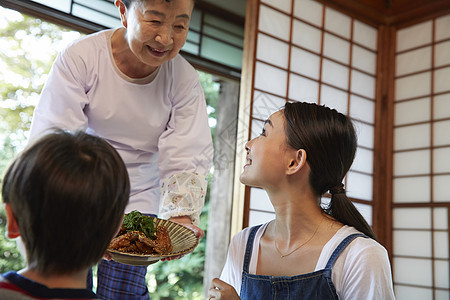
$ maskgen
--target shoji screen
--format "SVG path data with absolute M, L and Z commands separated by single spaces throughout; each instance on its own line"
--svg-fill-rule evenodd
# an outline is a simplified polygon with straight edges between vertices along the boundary
M 450 194 L 448 189 L 450 185 L 450 15 L 442 17 L 399 30 L 397 34 L 395 94 L 394 160 L 393 231 L 393 264 L 395 289 L 398 299 L 449 299 L 450 292 L 449 287 L 449 220 Z
M 283 106 L 286 101 L 304 101 L 324 104 L 350 116 L 354 121 L 358 134 L 358 145 L 357 156 L 345 183 L 348 194 L 371 224 L 372 210 L 373 155 L 374 127 L 375 87 L 377 40 L 377 30 L 318 2 L 309 0 L 262 0 L 258 2 L 259 16 L 256 32 L 256 59 L 254 67 L 254 85 L 250 115 L 251 138 L 260 134 L 264 121 L 269 115 Z M 249 195 L 249 225 L 259 224 L 273 218 L 273 209 L 265 191 L 251 187 Z

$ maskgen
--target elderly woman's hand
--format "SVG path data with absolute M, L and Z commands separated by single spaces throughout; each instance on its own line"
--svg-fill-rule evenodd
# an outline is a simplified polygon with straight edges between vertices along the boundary
M 173 217 L 168 220 L 179 224 L 189 229 L 194 232 L 194 233 L 198 238 L 202 238 L 204 235 L 204 231 L 200 228 L 192 224 L 192 220 L 187 216 L 181 216 L 177 217 Z M 183 256 L 188 254 L 192 252 L 192 251 L 185 254 L 168 258 L 165 258 L 161 260 L 164 261 L 168 261 L 182 258 Z

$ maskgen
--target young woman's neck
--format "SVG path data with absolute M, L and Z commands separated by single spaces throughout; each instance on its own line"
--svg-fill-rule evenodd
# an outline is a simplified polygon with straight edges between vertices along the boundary
M 276 191 L 273 190 L 267 191 L 273 205 L 276 215 L 274 226 L 275 233 L 287 237 L 293 234 L 297 236 L 303 234 L 303 232 L 307 235 L 311 230 L 314 231 L 318 224 L 324 216 L 322 214 L 322 209 L 317 205 L 318 199 L 309 189 L 304 189 L 300 188 L 292 189 L 287 188 Z

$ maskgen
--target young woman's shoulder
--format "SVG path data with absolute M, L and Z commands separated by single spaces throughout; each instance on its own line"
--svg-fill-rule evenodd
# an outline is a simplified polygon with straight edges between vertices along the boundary
M 351 242 L 342 252 L 336 261 L 332 271 L 332 279 L 339 296 L 344 299 L 394 299 L 393 295 L 391 269 L 387 251 L 379 242 L 367 237 L 358 237 Z M 337 234 L 337 239 L 336 243 L 343 240 L 347 236 L 354 233 L 360 233 L 354 227 L 344 226 Z

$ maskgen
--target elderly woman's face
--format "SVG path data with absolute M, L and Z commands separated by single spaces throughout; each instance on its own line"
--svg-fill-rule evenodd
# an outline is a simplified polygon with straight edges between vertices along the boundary
M 186 40 L 188 32 L 190 20 L 194 4 L 194 0 L 172 0 L 168 2 L 164 0 L 148 0 L 146 1 L 135 1 L 126 12 L 122 15 L 122 19 L 126 25 L 127 31 L 127 39 L 130 49 L 139 60 L 148 65 L 156 67 L 173 58 L 177 55 L 183 46 Z

